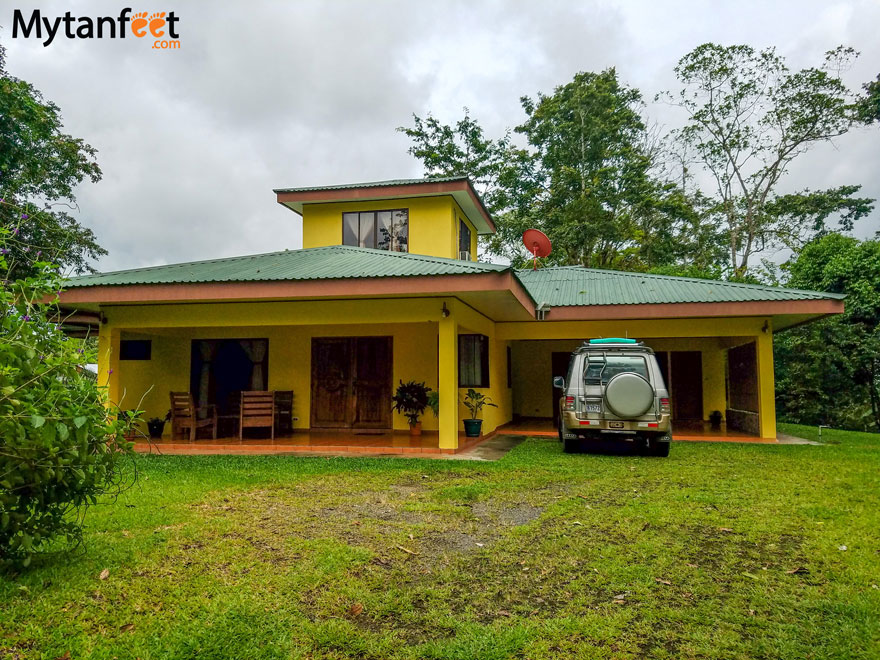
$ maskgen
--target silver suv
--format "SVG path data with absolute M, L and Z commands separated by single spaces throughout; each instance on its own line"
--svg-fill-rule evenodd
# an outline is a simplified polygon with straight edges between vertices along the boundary
M 554 386 L 561 389 L 559 435 L 566 453 L 572 453 L 584 447 L 588 441 L 617 440 L 635 442 L 638 448 L 652 455 L 668 457 L 671 439 L 671 429 L 669 396 L 655 355 L 652 349 L 634 339 L 591 339 L 572 353 L 566 378 L 554 377 Z

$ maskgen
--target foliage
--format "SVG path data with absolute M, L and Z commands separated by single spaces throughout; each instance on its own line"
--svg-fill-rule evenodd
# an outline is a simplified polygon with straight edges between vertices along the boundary
M 501 211 L 504 203 L 502 190 L 499 180 L 505 168 L 511 146 L 509 133 L 496 140 L 486 137 L 482 128 L 470 115 L 469 110 L 465 108 L 463 117 L 453 125 L 445 125 L 430 114 L 423 119 L 413 114 L 413 127 L 398 127 L 398 131 L 408 136 L 413 143 L 408 150 L 409 154 L 423 162 L 426 176 L 446 177 L 453 176 L 467 176 L 479 191 L 490 212 Z
M 865 97 L 860 101 L 859 108 L 859 116 L 862 121 L 868 124 L 876 121 L 880 121 L 880 75 L 878 75 L 876 80 L 862 85 L 865 92 Z
M 405 383 L 401 380 L 396 392 L 392 398 L 394 403 L 393 410 L 406 416 L 411 426 L 418 424 L 422 414 L 429 404 L 428 398 L 431 388 L 427 387 L 424 382 L 419 383 L 414 381 L 410 381 Z
M 96 182 L 101 179 L 101 172 L 94 158 L 96 151 L 82 140 L 63 133 L 59 108 L 28 83 L 12 76 L 5 70 L 3 50 L 0 46 L 0 202 L 0 228 L 16 229 L 16 235 L 7 241 L 5 248 L 10 251 L 11 275 L 15 278 L 38 274 L 40 261 L 51 261 L 64 269 L 79 273 L 91 270 L 87 261 L 107 253 L 98 244 L 92 231 L 81 225 L 64 209 L 76 208 L 75 187 L 86 179 Z
M 439 418 L 439 392 L 433 390 L 428 393 L 427 402 L 429 407 L 430 407 L 435 418 Z
M 759 51 L 745 45 L 725 46 L 710 43 L 699 46 L 680 60 L 674 71 L 683 88 L 676 94 L 659 95 L 688 113 L 687 125 L 672 132 L 673 142 L 682 148 L 681 161 L 696 160 L 711 178 L 714 189 L 706 196 L 712 200 L 713 212 L 724 222 L 729 264 L 733 276 L 740 277 L 748 273 L 751 256 L 766 249 L 782 246 L 796 249 L 823 232 L 828 218 L 838 213 L 840 229 L 851 230 L 853 222 L 870 212 L 873 200 L 853 197 L 859 186 L 845 186 L 831 190 L 783 195 L 776 193 L 791 163 L 814 146 L 845 134 L 858 119 L 858 107 L 839 73 L 857 55 L 852 49 L 841 47 L 827 53 L 823 67 L 791 71 L 773 48 Z
M 522 231 L 533 226 L 546 232 L 555 246 L 549 263 L 623 268 L 641 270 L 657 265 L 689 261 L 709 266 L 718 259 L 718 240 L 702 229 L 701 215 L 695 205 L 675 184 L 661 179 L 655 170 L 658 152 L 641 116 L 642 104 L 639 91 L 621 84 L 614 68 L 598 73 L 578 73 L 569 84 L 557 87 L 552 94 L 520 99 L 527 120 L 514 131 L 526 138 L 527 148 L 516 148 L 508 131 L 498 140 L 489 139 L 468 112 L 456 125 L 444 125 L 430 115 L 424 120 L 415 115 L 413 128 L 399 128 L 414 141 L 409 153 L 422 161 L 427 175 L 467 175 L 476 182 L 496 220 L 498 232 L 489 239 L 488 250 L 521 265 L 528 257 L 521 243 Z
M 790 274 L 787 284 L 793 287 L 847 294 L 844 314 L 781 333 L 776 338 L 774 347 L 777 366 L 777 397 L 780 416 L 785 420 L 855 429 L 880 428 L 880 240 L 864 241 L 831 233 L 810 243 L 787 268 Z
M 488 406 L 497 408 L 497 405 L 493 403 L 491 397 L 487 396 L 473 388 L 469 388 L 466 394 L 463 398 L 463 402 L 465 406 L 469 411 L 471 415 L 470 419 L 479 419 L 483 407 Z
M 0 566 L 28 566 L 35 554 L 81 541 L 81 521 L 88 504 L 95 504 L 99 495 L 118 489 L 123 480 L 122 460 L 131 449 L 123 439 L 124 421 L 114 419 L 105 405 L 104 392 L 84 370 L 84 340 L 67 339 L 53 319 L 60 312 L 55 306 L 41 302 L 52 298 L 63 284 L 57 270 L 45 263 L 34 263 L 35 275 L 19 280 L 10 279 L 6 245 L 8 230 L 0 228 L 0 276 L 3 280 L 0 296 L 0 433 L 3 443 L 0 453 Z

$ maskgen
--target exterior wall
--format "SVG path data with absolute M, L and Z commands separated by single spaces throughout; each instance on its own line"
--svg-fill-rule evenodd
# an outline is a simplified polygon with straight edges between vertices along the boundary
M 568 339 L 551 341 L 520 341 L 512 343 L 512 353 L 514 384 L 513 391 L 513 414 L 523 417 L 537 417 L 548 418 L 553 417 L 552 376 L 552 368 L 551 357 L 553 352 L 573 352 L 583 341 Z
M 120 407 L 144 409 L 146 417 L 163 417 L 169 408 L 168 391 L 190 391 L 191 341 L 196 339 L 247 338 L 267 338 L 269 342 L 268 355 L 268 389 L 273 390 L 294 390 L 294 428 L 305 429 L 310 427 L 311 383 L 311 341 L 313 337 L 354 336 L 393 336 L 392 392 L 400 380 L 422 381 L 435 390 L 438 386 L 438 365 L 435 352 L 424 349 L 437 343 L 437 324 L 417 324 L 396 324 L 353 327 L 327 326 L 240 328 L 179 328 L 148 336 L 140 333 L 136 337 L 153 339 L 153 355 L 151 361 L 121 361 L 118 368 L 119 378 Z M 439 424 L 429 410 L 422 419 L 424 430 L 437 430 Z M 394 428 L 400 430 L 409 428 L 406 418 L 396 413 L 392 416 Z
M 451 196 L 424 197 L 315 204 L 306 204 L 303 208 L 303 247 L 307 248 L 342 245 L 342 212 L 387 210 L 401 208 L 409 208 L 409 253 L 458 259 L 458 217 L 465 219 L 472 231 L 472 260 L 476 260 L 476 231 Z

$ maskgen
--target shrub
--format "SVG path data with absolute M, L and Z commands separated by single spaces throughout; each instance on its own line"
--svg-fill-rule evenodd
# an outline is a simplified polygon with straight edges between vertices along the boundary
M 123 440 L 126 422 L 106 406 L 105 388 L 99 387 L 93 375 L 85 371 L 86 341 L 68 338 L 52 320 L 58 311 L 55 305 L 42 302 L 53 298 L 63 282 L 56 269 L 45 263 L 37 263 L 36 275 L 18 281 L 7 281 L 11 269 L 6 259 L 9 242 L 15 240 L 13 232 L 0 228 L 0 438 L 0 565 L 7 567 L 28 566 L 36 553 L 75 547 L 81 540 L 82 517 L 88 505 L 96 503 L 98 496 L 119 489 L 125 480 L 124 459 L 132 454 L 131 444 Z

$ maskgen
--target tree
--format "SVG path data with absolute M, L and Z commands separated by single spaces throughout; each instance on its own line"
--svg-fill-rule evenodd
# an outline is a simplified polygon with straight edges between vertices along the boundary
M 850 49 L 841 47 L 827 53 L 824 66 L 791 72 L 773 48 L 759 51 L 744 45 L 726 47 L 710 43 L 700 46 L 682 58 L 674 70 L 683 87 L 679 93 L 657 95 L 686 111 L 688 119 L 684 127 L 672 132 L 672 138 L 709 174 L 713 188 L 706 196 L 713 200 L 713 212 L 721 217 L 725 226 L 729 265 L 734 277 L 745 277 L 754 255 L 766 249 L 783 246 L 798 248 L 823 231 L 830 216 L 839 215 L 839 229 L 846 230 L 871 210 L 873 200 L 853 197 L 860 186 L 846 186 L 829 190 L 782 195 L 777 192 L 791 162 L 814 146 L 845 134 L 858 118 L 858 107 L 839 73 L 856 54 Z
M 504 203 L 499 197 L 502 193 L 502 187 L 499 181 L 511 149 L 509 133 L 496 140 L 486 137 L 482 128 L 470 115 L 469 110 L 465 108 L 463 117 L 453 125 L 442 124 L 429 113 L 425 119 L 413 114 L 413 127 L 398 127 L 398 131 L 410 137 L 413 143 L 408 150 L 409 154 L 422 161 L 426 177 L 468 176 L 491 212 L 500 211 Z
M 123 435 L 137 416 L 115 415 L 106 405 L 105 391 L 85 368 L 88 348 L 84 340 L 69 339 L 52 319 L 59 313 L 54 304 L 46 304 L 64 283 L 56 268 L 46 263 L 33 263 L 36 274 L 23 279 L 11 280 L 5 247 L 11 232 L 0 227 L 0 306 L 4 311 L 0 316 L 0 447 L 0 567 L 26 567 L 35 554 L 80 542 L 82 517 L 88 505 L 96 502 L 98 496 L 119 489 L 125 477 L 123 460 L 132 450 Z
M 51 261 L 64 269 L 78 273 L 90 271 L 88 261 L 107 253 L 98 244 L 92 231 L 78 223 L 65 209 L 75 208 L 76 201 L 74 191 L 76 185 L 87 179 L 97 183 L 102 174 L 94 158 L 96 151 L 82 140 L 63 133 L 59 108 L 26 82 L 9 75 L 5 69 L 5 53 L 0 45 L 0 201 L 0 226 L 17 232 L 15 237 L 7 242 L 6 249 L 10 251 L 11 274 L 14 278 L 36 274 L 38 261 Z
M 838 234 L 829 234 L 807 244 L 795 260 L 786 265 L 789 276 L 786 284 L 793 287 L 847 294 L 845 314 L 779 333 L 774 344 L 777 369 L 777 397 L 781 416 L 791 421 L 812 424 L 825 424 L 862 430 L 869 427 L 880 430 L 880 240 L 862 241 Z
M 686 228 L 700 223 L 691 201 L 674 184 L 660 180 L 654 171 L 655 156 L 642 115 L 641 93 L 620 83 L 613 68 L 600 73 L 578 73 L 570 83 L 557 87 L 552 94 L 520 99 L 527 120 L 514 130 L 528 142 L 526 148 L 515 147 L 509 131 L 497 140 L 489 139 L 468 112 L 456 125 L 444 125 L 429 115 L 425 121 L 415 115 L 413 128 L 399 128 L 415 142 L 408 152 L 422 161 L 427 175 L 468 175 L 475 181 L 495 217 L 498 231 L 488 242 L 489 251 L 519 264 L 528 257 L 521 244 L 522 231 L 532 226 L 544 230 L 555 244 L 551 263 L 638 269 L 694 258 L 686 250 L 704 243 L 681 240 Z

